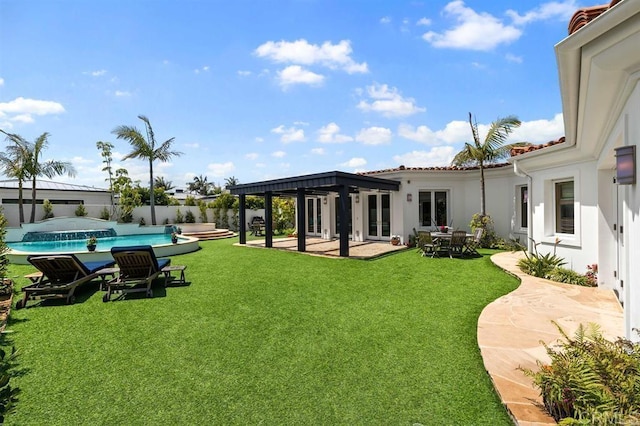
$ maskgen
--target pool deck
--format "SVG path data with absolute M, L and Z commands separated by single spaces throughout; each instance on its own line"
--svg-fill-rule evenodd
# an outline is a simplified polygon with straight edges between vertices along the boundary
M 361 242 L 349 241 L 349 258 L 356 259 L 370 259 L 408 248 L 402 245 L 393 245 L 386 241 L 365 241 Z M 340 258 L 339 241 L 338 239 L 327 240 L 319 238 L 310 237 L 305 240 L 306 249 L 305 254 L 333 258 Z M 293 237 L 281 238 L 273 239 L 273 249 L 292 251 L 297 251 L 297 238 Z M 266 248 L 264 239 L 246 241 L 246 246 L 251 247 Z M 241 245 L 237 242 L 236 245 Z

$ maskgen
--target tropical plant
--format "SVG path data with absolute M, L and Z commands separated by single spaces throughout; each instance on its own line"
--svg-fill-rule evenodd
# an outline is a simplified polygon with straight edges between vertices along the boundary
M 499 240 L 495 230 L 493 221 L 489 215 L 484 215 L 477 213 L 472 216 L 472 219 L 470 225 L 471 230 L 473 234 L 477 228 L 484 228 L 480 242 L 480 246 L 484 248 L 492 248 L 496 246 Z
M 190 211 L 192 210 L 188 210 L 185 215 L 185 223 L 194 223 L 196 222 L 194 214 Z
M 123 125 L 116 127 L 113 131 L 117 138 L 128 141 L 133 148 L 131 152 L 124 156 L 123 160 L 134 158 L 138 158 L 147 160 L 149 164 L 149 175 L 150 209 L 151 213 L 152 225 L 156 225 L 154 184 L 153 165 L 154 161 L 158 160 L 165 163 L 175 156 L 179 156 L 183 153 L 172 151 L 171 148 L 175 138 L 171 138 L 157 146 L 154 133 L 149 119 L 142 114 L 137 117 L 144 122 L 146 131 L 146 138 L 136 127 Z
M 125 168 L 116 169 L 115 176 L 116 176 L 113 183 L 114 187 L 114 192 L 119 195 L 119 217 L 122 222 L 127 223 L 131 223 L 133 219 L 133 212 L 134 208 L 142 205 L 141 197 L 138 191 L 134 188 L 132 180 L 128 176 L 128 172 Z
M 272 215 L 274 231 L 278 233 L 283 233 L 286 228 L 295 228 L 295 202 L 293 198 L 277 197 L 273 197 L 272 202 Z
M 192 193 L 203 196 L 208 195 L 210 190 L 211 184 L 207 182 L 207 177 L 200 175 L 194 177 L 192 182 L 188 184 L 187 189 Z
M 263 197 L 251 196 L 247 196 L 245 200 L 245 205 L 246 209 L 256 210 L 265 208 L 264 198 Z
M 484 170 L 485 166 L 510 156 L 510 151 L 513 147 L 527 145 L 526 143 L 519 143 L 505 144 L 508 137 L 512 132 L 514 128 L 519 127 L 521 123 L 516 116 L 509 116 L 499 119 L 491 124 L 485 139 L 481 142 L 478 129 L 478 123 L 473 121 L 472 113 L 469 113 L 469 123 L 471 128 L 473 139 L 473 143 L 465 143 L 464 148 L 456 154 L 452 161 L 452 165 L 457 166 L 478 166 L 480 170 L 480 184 L 481 188 L 480 199 L 480 213 L 482 216 L 486 215 L 485 185 Z
M 180 209 L 177 209 L 176 212 L 175 223 L 184 223 L 184 217 Z
M 28 178 L 27 165 L 30 156 L 29 151 L 29 143 L 18 135 L 7 133 L 0 129 L 0 132 L 6 135 L 6 140 L 11 143 L 6 149 L 7 153 L 0 153 L 0 168 L 7 177 L 17 179 L 18 183 L 18 198 L 19 218 L 20 224 L 24 223 L 24 214 L 23 187 L 24 183 Z
M 526 257 L 519 260 L 517 265 L 522 271 L 530 275 L 542 278 L 548 278 L 549 274 L 555 269 L 566 264 L 563 258 L 556 255 L 557 246 L 560 242 L 560 240 L 556 238 L 553 251 L 543 255 L 539 253 L 537 248 L 540 243 L 536 243 L 533 239 L 533 252 L 531 253 L 524 249 L 522 250 Z
M 239 184 L 239 179 L 234 176 L 230 176 L 232 177 L 225 178 L 225 188 L 227 189 L 230 187 L 235 186 Z
M 52 218 L 54 217 L 53 210 L 53 205 L 50 200 L 46 199 L 43 202 L 43 209 L 44 211 L 43 220 L 47 219 Z
M 533 379 L 535 386 L 539 388 L 545 407 L 557 422 L 563 420 L 560 424 L 606 425 L 613 424 L 637 424 L 640 420 L 640 343 L 621 338 L 611 342 L 604 338 L 598 326 L 592 323 L 585 327 L 581 323 L 572 339 L 558 324 L 554 322 L 563 339 L 556 345 L 551 346 L 543 343 L 551 362 L 550 366 L 538 361 L 538 371 L 534 372 L 530 369 L 520 368 L 525 374 Z
M 84 205 L 85 204 L 79 204 L 77 208 L 75 210 L 75 216 L 80 217 L 84 217 L 88 215 L 88 213 Z
M 0 281 L 5 280 L 7 273 L 7 269 L 9 262 L 6 256 L 6 254 L 9 250 L 8 246 L 7 246 L 5 241 L 7 221 L 0 205 Z
M 100 213 L 100 218 L 104 220 L 109 220 L 111 216 L 109 211 L 106 207 L 103 207 Z
M 195 197 L 189 195 L 185 198 L 184 205 L 187 206 L 196 206 L 196 201 Z
M 569 284 L 584 286 L 589 287 L 594 287 L 598 285 L 595 283 L 586 276 L 570 269 L 565 268 L 557 267 L 547 274 L 546 278 L 554 281 Z
M 115 214 L 115 210 L 113 181 L 112 160 L 112 150 L 115 146 L 109 142 L 96 141 L 96 147 L 101 151 L 101 155 L 103 158 L 103 162 L 105 165 L 102 169 L 102 171 L 106 171 L 108 174 L 108 178 L 106 179 L 109 183 L 110 201 L 111 206 L 109 216 L 102 219 L 108 220 L 111 216 Z
M 207 208 L 207 203 L 202 200 L 198 200 L 198 204 L 200 219 L 202 223 L 208 223 Z
M 170 191 L 170 190 L 175 188 L 171 181 L 166 180 L 163 176 L 159 176 L 155 178 L 155 185 L 154 185 L 157 189 L 161 189 L 164 191 Z

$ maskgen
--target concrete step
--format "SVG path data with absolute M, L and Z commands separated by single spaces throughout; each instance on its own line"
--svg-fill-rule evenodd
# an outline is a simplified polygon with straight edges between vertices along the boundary
M 217 229 L 212 231 L 190 232 L 183 232 L 182 236 L 183 235 L 200 239 L 201 240 L 211 240 L 229 238 L 236 237 L 234 236 L 238 235 L 233 232 L 226 229 Z

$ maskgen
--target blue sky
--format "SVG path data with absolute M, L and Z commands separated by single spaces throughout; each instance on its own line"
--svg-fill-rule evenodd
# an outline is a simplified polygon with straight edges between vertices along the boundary
M 131 148 L 111 133 L 117 125 L 134 125 L 143 130 L 138 114 L 149 117 L 159 142 L 175 137 L 174 149 L 184 154 L 168 163 L 155 163 L 154 172 L 182 188 L 197 175 L 207 176 L 209 182 L 223 184 L 226 177 L 235 176 L 241 183 L 334 170 L 356 172 L 404 166 L 445 166 L 471 137 L 467 113 L 472 112 L 482 129 L 497 118 L 515 114 L 523 123 L 511 140 L 544 143 L 564 135 L 554 45 L 566 37 L 569 19 L 578 8 L 593 5 L 574 1 L 473 1 L 327 0 L 144 1 L 0 0 L 0 128 L 33 140 L 45 131 L 51 133 L 45 157 L 72 162 L 79 174 L 74 178 L 60 177 L 54 180 L 98 187 L 106 187 L 97 140 L 114 143 L 114 168 L 125 167 L 133 179 L 148 184 L 148 167 L 142 160 L 119 161 Z

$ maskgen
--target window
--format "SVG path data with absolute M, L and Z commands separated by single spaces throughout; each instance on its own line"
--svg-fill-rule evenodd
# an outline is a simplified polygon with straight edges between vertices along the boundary
M 572 234 L 574 233 L 574 181 L 566 181 L 564 182 L 555 182 L 555 229 L 557 233 Z
M 519 187 L 520 209 L 520 228 L 528 228 L 528 187 L 526 186 Z
M 419 208 L 419 217 L 420 225 L 425 227 L 432 226 L 447 226 L 448 224 L 447 191 L 421 191 L 419 194 L 419 200 L 418 204 Z

